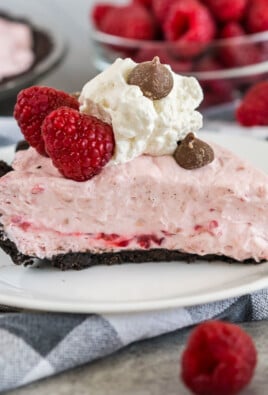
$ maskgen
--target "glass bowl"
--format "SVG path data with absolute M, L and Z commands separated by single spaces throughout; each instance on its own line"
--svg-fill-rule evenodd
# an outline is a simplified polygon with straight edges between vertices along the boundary
M 194 76 L 199 80 L 204 92 L 204 100 L 202 106 L 204 108 L 232 102 L 238 98 L 253 84 L 268 77 L 268 31 L 252 35 L 223 39 L 215 40 L 207 45 L 191 44 L 179 44 L 175 42 L 159 41 L 146 41 L 127 39 L 107 34 L 93 28 L 92 34 L 93 46 L 95 52 L 94 57 L 94 63 L 97 70 L 102 71 L 118 57 L 123 58 L 129 57 L 138 63 L 150 60 L 155 56 L 159 56 L 162 63 L 169 64 L 175 73 Z

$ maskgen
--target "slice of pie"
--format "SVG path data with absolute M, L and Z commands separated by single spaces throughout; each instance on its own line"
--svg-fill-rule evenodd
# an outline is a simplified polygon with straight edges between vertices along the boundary
M 33 147 L 17 152 L 11 168 L 3 168 L 2 173 L 7 172 L 0 179 L 1 246 L 17 264 L 31 264 L 36 258 L 50 261 L 52 265 L 64 269 L 79 269 L 97 264 L 203 259 L 210 260 L 218 259 L 243 262 L 258 262 L 268 259 L 268 176 L 224 148 L 203 142 L 192 133 L 184 133 L 186 121 L 179 124 L 167 121 L 166 110 L 170 114 L 173 110 L 168 95 L 176 88 L 172 101 L 184 98 L 188 105 L 179 103 L 177 117 L 188 119 L 189 124 L 198 126 L 198 116 L 194 110 L 199 99 L 196 82 L 192 80 L 193 88 L 189 93 L 189 81 L 182 77 L 174 77 L 173 85 L 165 81 L 157 98 L 144 97 L 151 89 L 150 85 L 145 88 L 135 78 L 129 81 L 130 72 L 137 66 L 131 61 L 119 61 L 119 76 L 113 79 L 113 70 L 109 69 L 82 92 L 80 111 L 66 107 L 57 108 L 45 116 L 41 129 L 47 156 L 41 154 Z M 88 168 L 95 168 L 91 162 L 84 159 L 93 158 L 91 147 L 96 148 L 98 132 L 113 130 L 115 141 L 112 157 L 95 172 L 89 175 Z M 136 113 L 140 120 L 145 116 L 143 110 L 146 105 L 148 132 L 135 134 L 135 107 L 126 108 L 127 99 L 130 107 L 136 105 Z M 127 116 L 131 127 L 120 124 L 117 129 L 117 121 L 126 122 Z M 17 107 L 16 116 L 25 134 L 25 126 L 19 117 Z M 125 87 L 127 94 L 120 88 L 120 98 L 116 92 L 121 83 Z M 136 103 L 138 97 L 144 101 L 141 105 Z M 85 125 L 91 125 L 84 134 Z M 76 155 L 78 147 L 84 150 Z M 98 84 L 100 90 L 93 91 Z

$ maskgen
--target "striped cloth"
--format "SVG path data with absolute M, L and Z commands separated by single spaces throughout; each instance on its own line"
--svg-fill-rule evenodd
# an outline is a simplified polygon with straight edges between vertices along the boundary
M 131 343 L 144 339 L 150 338 L 187 327 L 212 318 L 228 320 L 234 322 L 238 322 L 268 319 L 268 290 L 262 290 L 249 295 L 192 307 L 153 312 L 109 315 L 62 314 L 40 313 L 6 313 L 0 315 L 0 392 L 21 386 L 34 381 L 90 362 L 119 350 Z

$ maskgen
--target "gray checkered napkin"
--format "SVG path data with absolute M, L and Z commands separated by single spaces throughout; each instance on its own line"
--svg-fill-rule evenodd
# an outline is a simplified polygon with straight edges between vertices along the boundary
M 34 381 L 95 360 L 110 354 L 132 343 L 142 339 L 146 339 L 183 328 L 212 318 L 224 319 L 234 322 L 268 319 L 268 290 L 262 290 L 253 294 L 198 306 L 153 312 L 109 315 L 103 315 L 32 313 L 4 313 L 0 315 L 0 392 L 21 386 Z

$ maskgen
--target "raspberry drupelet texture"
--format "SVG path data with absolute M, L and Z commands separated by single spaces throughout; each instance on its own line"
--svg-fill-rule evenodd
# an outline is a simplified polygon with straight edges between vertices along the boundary
M 184 382 L 196 395 L 235 395 L 249 383 L 253 375 L 257 361 L 257 353 L 253 342 L 250 336 L 237 325 L 215 320 L 206 322 L 196 327 L 191 334 L 186 348 L 182 357 L 182 371 L 181 375 Z
M 205 44 L 209 42 L 214 38 L 216 31 L 214 21 L 208 9 L 202 4 L 196 0 L 177 0 L 170 8 L 163 27 L 166 39 L 170 41 L 176 41 L 177 43 L 192 44 Z
M 250 88 L 241 102 L 236 111 L 236 116 L 237 120 L 241 125 L 250 127 L 251 126 L 268 126 L 268 81 L 263 81 L 256 84 Z
M 92 116 L 82 114 L 77 111 L 67 107 L 62 107 L 48 114 L 42 125 L 42 135 L 44 139 L 46 150 L 54 164 L 65 177 L 78 181 L 84 181 L 89 179 L 98 174 L 111 158 L 113 154 L 115 145 L 113 131 L 110 125 L 103 122 Z
M 60 107 L 65 106 L 78 110 L 79 106 L 77 99 L 62 91 L 47 87 L 37 86 L 32 86 L 32 87 L 22 90 L 18 95 L 16 104 L 14 110 L 14 116 L 25 138 L 31 146 L 35 148 L 41 155 L 47 156 L 43 139 L 41 135 L 41 127 L 44 119 L 50 112 Z

